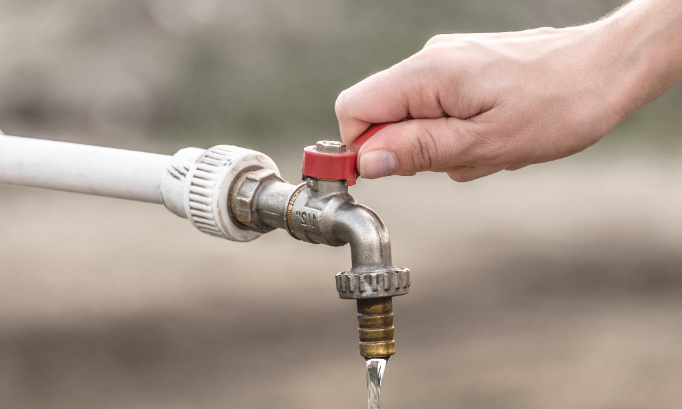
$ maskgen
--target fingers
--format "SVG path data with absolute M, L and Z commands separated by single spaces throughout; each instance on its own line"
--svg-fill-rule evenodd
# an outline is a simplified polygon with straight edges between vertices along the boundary
M 366 178 L 376 178 L 389 175 L 411 175 L 423 171 L 445 171 L 452 175 L 462 175 L 461 179 L 481 177 L 477 175 L 487 169 L 485 165 L 472 171 L 469 165 L 485 163 L 487 158 L 496 156 L 488 151 L 488 147 L 479 136 L 480 127 L 476 122 L 451 118 L 439 118 L 423 120 L 410 120 L 390 125 L 378 132 L 364 144 L 359 153 L 358 167 L 362 176 Z M 505 169 L 502 163 L 490 163 L 490 172 Z
M 461 169 L 446 172 L 452 180 L 459 182 L 466 182 L 470 181 L 487 176 L 488 176 L 506 169 L 506 166 L 502 165 L 497 166 L 483 167 L 470 166 L 461 168 Z
M 433 64 L 431 53 L 419 53 L 385 70 L 373 75 L 341 93 L 337 99 L 335 107 L 342 139 L 348 146 L 373 123 L 397 122 L 409 118 L 431 119 L 447 116 L 441 104 L 440 95 L 444 86 L 440 78 L 441 65 Z
M 442 44 L 450 44 L 458 41 L 475 40 L 495 40 L 518 39 L 527 39 L 532 37 L 549 36 L 555 36 L 560 34 L 560 30 L 550 27 L 541 27 L 522 31 L 510 32 L 478 33 L 454 34 L 439 34 L 432 37 L 428 40 L 424 46 L 424 48 Z
M 411 97 L 405 83 L 411 79 L 402 79 L 402 68 L 395 66 L 373 75 L 341 93 L 336 100 L 335 109 L 339 124 L 341 137 L 345 144 L 349 145 L 373 123 L 394 122 L 407 118 L 409 114 L 407 99 Z

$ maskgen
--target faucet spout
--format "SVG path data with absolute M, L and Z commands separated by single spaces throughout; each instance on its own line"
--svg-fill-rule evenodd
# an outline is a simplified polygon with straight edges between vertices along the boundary
M 352 266 L 350 271 L 357 274 L 388 271 L 393 268 L 392 264 L 390 238 L 387 230 L 382 220 L 372 210 L 365 206 L 350 202 L 345 202 L 336 208 L 332 216 L 334 223 L 333 231 L 344 241 L 350 244 Z

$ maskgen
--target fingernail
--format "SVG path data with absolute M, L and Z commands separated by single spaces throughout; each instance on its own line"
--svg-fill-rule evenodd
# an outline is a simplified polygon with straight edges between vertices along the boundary
M 359 165 L 360 174 L 365 178 L 376 178 L 388 175 L 397 169 L 397 160 L 393 152 L 386 150 L 376 150 L 365 153 L 360 156 Z

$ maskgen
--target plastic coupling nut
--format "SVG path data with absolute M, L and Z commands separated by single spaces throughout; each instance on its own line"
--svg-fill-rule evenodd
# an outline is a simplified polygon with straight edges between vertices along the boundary
M 235 241 L 250 241 L 260 236 L 262 232 L 247 229 L 233 218 L 230 193 L 235 183 L 244 173 L 260 169 L 271 170 L 276 177 L 280 174 L 273 160 L 260 152 L 229 145 L 218 145 L 205 150 L 194 148 L 188 148 L 181 150 L 174 155 L 169 166 L 162 179 L 161 188 L 162 201 L 169 210 L 178 215 L 189 219 L 196 228 L 207 234 Z

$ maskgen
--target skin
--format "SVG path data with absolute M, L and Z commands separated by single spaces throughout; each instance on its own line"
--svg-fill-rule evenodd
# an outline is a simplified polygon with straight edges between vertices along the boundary
M 336 112 L 343 142 L 349 145 L 373 123 L 398 122 L 383 129 L 363 145 L 358 158 L 358 166 L 363 177 L 374 178 L 391 175 L 411 175 L 423 171 L 445 172 L 455 181 L 469 181 L 504 170 L 512 170 L 565 157 L 581 151 L 597 142 L 622 120 L 666 91 L 682 79 L 682 4 L 677 0 L 634 0 L 600 21 L 581 26 L 557 29 L 547 28 L 505 33 L 439 35 L 429 40 L 421 51 L 391 67 L 368 78 L 341 93 L 336 102 Z

